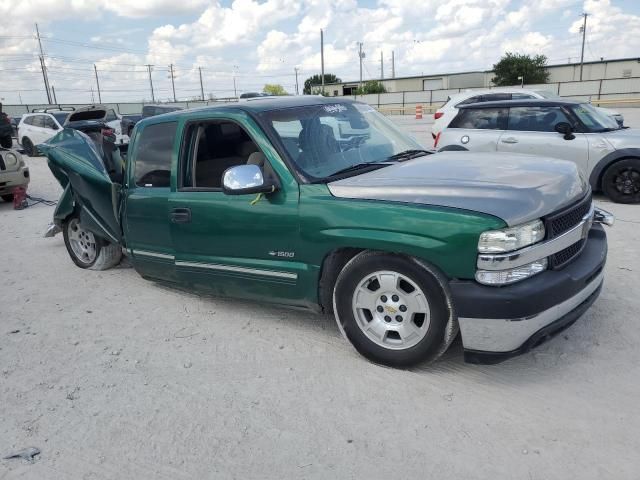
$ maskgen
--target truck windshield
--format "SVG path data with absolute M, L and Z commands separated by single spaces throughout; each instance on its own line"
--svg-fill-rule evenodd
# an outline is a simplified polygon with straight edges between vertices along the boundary
M 280 139 L 297 168 L 316 181 L 329 180 L 337 174 L 357 174 L 361 169 L 352 167 L 370 164 L 379 164 L 383 165 L 392 161 L 399 161 L 399 157 L 393 157 L 408 151 L 419 151 L 418 155 L 422 154 L 423 147 L 413 139 L 399 130 L 395 125 L 369 105 L 357 103 L 335 103 L 289 108 L 265 112 L 263 115 Z
M 614 119 L 604 114 L 590 104 L 585 103 L 571 107 L 574 113 L 582 122 L 587 128 L 589 132 L 603 132 L 621 129 L 620 127 Z

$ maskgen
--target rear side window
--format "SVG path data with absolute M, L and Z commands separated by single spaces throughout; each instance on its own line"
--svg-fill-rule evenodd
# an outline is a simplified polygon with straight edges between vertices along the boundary
M 560 107 L 547 107 L 527 106 L 525 107 L 511 107 L 509 115 L 508 130 L 527 131 L 550 132 L 555 132 L 555 124 L 562 122 L 566 122 L 572 124 Z
M 135 171 L 134 176 L 136 185 L 142 187 L 150 187 L 157 188 L 170 186 L 170 177 L 172 154 L 177 126 L 177 122 L 168 122 L 146 126 L 138 136 L 133 154 L 135 161 Z
M 497 129 L 502 130 L 506 129 L 507 117 L 507 108 L 473 108 L 471 109 L 461 109 L 458 114 L 453 120 L 448 128 L 481 129 Z
M 45 126 L 44 121 L 44 116 L 42 115 L 37 115 L 33 117 L 32 118 L 32 125 L 38 127 L 43 127 Z

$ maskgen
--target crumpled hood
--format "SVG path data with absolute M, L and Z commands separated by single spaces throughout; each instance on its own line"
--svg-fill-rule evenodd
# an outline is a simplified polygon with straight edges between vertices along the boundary
M 584 195 L 589 187 L 573 162 L 534 156 L 502 153 L 484 153 L 453 151 L 439 153 L 381 168 L 372 172 L 329 183 L 328 188 L 335 197 L 380 200 L 459 208 L 483 213 L 499 217 L 511 226 L 542 217 L 575 201 Z

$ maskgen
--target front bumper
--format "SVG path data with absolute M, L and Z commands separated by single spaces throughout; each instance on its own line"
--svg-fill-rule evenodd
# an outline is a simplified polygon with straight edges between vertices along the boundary
M 528 351 L 561 331 L 577 320 L 598 297 L 603 283 L 603 273 L 607 252 L 606 235 L 601 225 L 595 224 L 589 231 L 586 244 L 581 254 L 565 267 L 559 270 L 548 270 L 522 282 L 502 287 L 484 286 L 472 281 L 450 281 L 454 305 L 458 316 L 464 349 L 465 361 L 472 363 L 494 364 Z
M 0 194 L 3 195 L 13 193 L 14 187 L 27 185 L 30 180 L 29 173 L 29 169 L 26 165 L 15 171 L 0 171 Z

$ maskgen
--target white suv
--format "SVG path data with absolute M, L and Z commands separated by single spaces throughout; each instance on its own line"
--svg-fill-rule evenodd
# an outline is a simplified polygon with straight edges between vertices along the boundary
M 22 116 L 20 123 L 18 125 L 18 141 L 22 146 L 25 152 L 29 156 L 35 156 L 38 154 L 36 146 L 47 141 L 54 136 L 62 129 L 67 117 L 71 112 L 71 110 L 47 110 L 39 112 L 29 113 Z
M 101 120 L 110 128 L 114 130 L 117 145 L 125 145 L 129 143 L 129 137 L 121 132 L 121 116 L 118 115 L 113 108 L 109 108 L 101 105 L 91 105 L 74 109 L 65 110 L 57 109 L 46 109 L 23 115 L 18 127 L 18 140 L 27 155 L 34 156 L 38 154 L 37 149 L 37 145 L 45 142 L 53 137 L 64 127 L 67 117 L 72 113 L 78 114 L 84 111 L 99 111 L 104 112 L 104 116 Z
M 640 203 L 640 131 L 619 126 L 615 121 L 590 104 L 567 100 L 514 100 L 508 101 L 477 103 L 459 106 L 458 113 L 447 127 L 437 137 L 435 147 L 441 150 L 467 150 L 475 152 L 508 152 L 550 157 L 573 161 L 589 181 L 594 191 L 602 191 L 614 201 L 621 203 Z M 543 174 L 532 181 L 545 182 Z
M 562 97 L 548 90 L 533 90 L 518 88 L 502 88 L 498 90 L 496 89 L 472 90 L 449 96 L 445 104 L 434 113 L 434 123 L 432 127 L 432 136 L 434 140 L 439 133 L 446 128 L 458 112 L 459 106 L 492 101 L 537 99 L 562 100 Z M 604 114 L 613 118 L 621 126 L 623 126 L 624 116 L 616 111 L 599 107 L 595 107 Z

